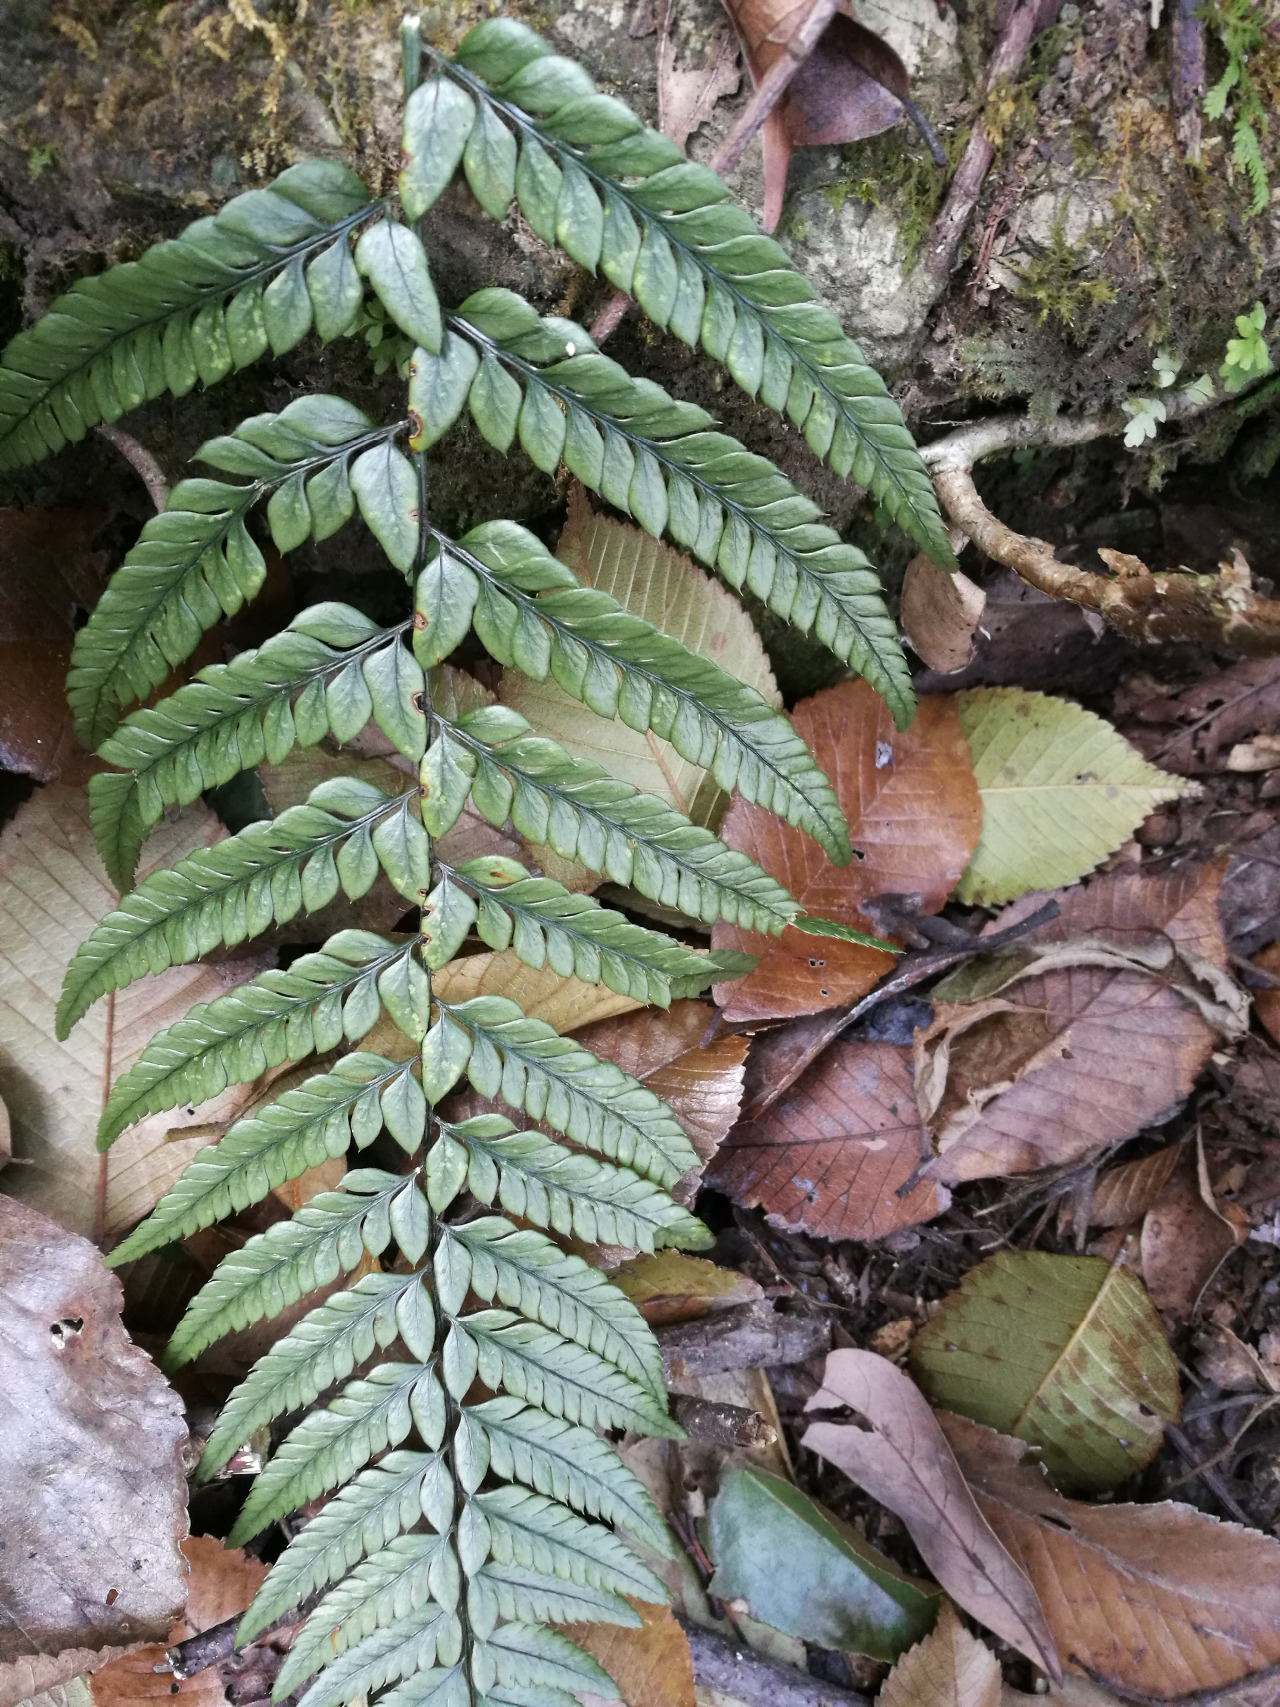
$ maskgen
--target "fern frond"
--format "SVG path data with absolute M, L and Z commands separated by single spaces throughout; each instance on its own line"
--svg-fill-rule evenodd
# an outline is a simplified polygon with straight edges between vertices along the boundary
M 573 1143 L 612 1158 L 666 1187 L 698 1163 L 695 1151 L 669 1108 L 657 1096 L 613 1064 L 601 1060 L 542 1021 L 526 1017 L 515 1003 L 503 997 L 479 996 L 457 1004 L 439 1003 L 441 1017 L 424 1044 L 424 1089 L 435 1060 L 446 1060 L 452 1076 L 444 1086 L 447 1091 L 465 1069 L 472 1085 L 483 1097 L 498 1098 L 565 1134 Z M 434 1097 L 444 1094 L 434 1083 L 430 1088 Z
M 1246 174 L 1251 186 L 1250 216 L 1256 217 L 1266 209 L 1271 198 L 1267 172 L 1257 133 L 1247 116 L 1239 116 L 1234 127 L 1232 157 L 1234 164 Z
M 379 1707 L 386 1702 L 393 1707 L 473 1707 L 474 1696 L 468 1681 L 467 1670 L 459 1663 L 447 1669 L 435 1668 L 415 1673 L 402 1683 L 384 1693 L 379 1699 Z M 557 1702 L 554 1707 L 568 1707 L 568 1702 Z M 539 1707 L 531 1701 L 527 1707 Z M 541 1707 L 552 1707 L 549 1702 Z
M 719 917 L 749 930 L 778 935 L 800 909 L 785 889 L 753 862 L 655 796 L 640 793 L 593 762 L 574 758 L 555 742 L 532 731 L 524 717 L 507 707 L 494 705 L 468 714 L 450 726 L 450 740 L 467 748 L 475 763 L 470 795 L 473 806 L 492 823 L 500 826 L 509 819 L 528 842 L 550 845 L 556 852 L 693 919 L 713 924 Z
M 301 1697 L 300 1707 L 338 1707 L 367 1698 L 370 1692 L 434 1666 L 437 1658 L 456 1663 L 461 1651 L 461 1630 L 456 1616 L 430 1601 L 414 1606 L 411 1601 L 389 1626 L 379 1628 L 332 1660 Z M 284 1699 L 277 1682 L 274 1699 Z
M 455 1444 L 460 1479 L 469 1490 L 479 1485 L 487 1469 L 503 1479 L 517 1479 L 536 1490 L 612 1524 L 621 1523 L 654 1552 L 666 1557 L 673 1553 L 670 1534 L 642 1481 L 622 1463 L 611 1446 L 590 1429 L 566 1421 L 506 1394 L 462 1408 Z
M 121 706 L 148 696 L 197 646 L 204 631 L 257 595 L 265 577 L 265 561 L 246 528 L 246 516 L 268 493 L 267 519 L 277 548 L 288 552 L 309 537 L 326 538 L 351 515 L 353 485 L 367 521 L 381 514 L 391 458 L 400 457 L 389 442 L 407 423 L 378 427 L 356 407 L 335 397 L 306 397 L 276 414 L 250 418 L 231 437 L 211 440 L 196 455 L 222 469 L 256 471 L 247 486 L 199 478 L 181 481 L 171 492 L 165 510 L 149 520 L 74 642 L 67 688 L 78 738 L 95 748 L 116 728 Z
M 139 260 L 75 283 L 34 326 L 11 340 L 0 357 L 0 468 L 18 468 L 80 440 L 89 429 L 166 392 L 182 397 L 200 379 L 207 387 L 271 349 L 278 356 L 294 346 L 313 325 L 326 342 L 353 329 L 363 294 L 347 246 L 347 234 L 381 205 L 346 166 L 316 159 L 289 168 L 266 187 L 236 197 L 211 218 L 198 219 L 177 238 L 148 249 Z
M 453 560 L 473 586 L 475 629 L 486 649 L 498 661 L 539 681 L 552 674 L 559 685 L 598 714 L 668 739 L 683 758 L 711 772 L 719 786 L 780 815 L 815 838 L 837 865 L 851 859 L 847 827 L 831 786 L 791 724 L 756 692 L 623 608 L 604 591 L 580 587 L 572 574 L 528 531 L 512 522 L 484 523 L 456 542 L 431 529 L 440 552 Z
M 297 1425 L 259 1475 L 226 1542 L 229 1547 L 241 1546 L 272 1522 L 347 1481 L 376 1454 L 403 1441 L 413 1426 L 433 1450 L 440 1445 L 445 1425 L 444 1396 L 433 1370 L 418 1363 L 393 1362 L 376 1366 L 364 1378 L 351 1382 L 325 1410 L 312 1412 Z
M 598 94 L 582 68 L 553 54 L 539 36 L 513 20 L 495 17 L 469 31 L 452 61 L 431 50 L 441 73 L 471 95 L 473 111 L 488 110 L 513 128 L 520 141 L 520 167 L 481 203 L 492 216 L 501 217 L 513 196 L 534 232 L 634 297 L 652 321 L 722 362 L 743 390 L 791 418 L 817 456 L 873 492 L 908 535 L 948 568 L 955 563 L 929 478 L 901 416 L 883 382 L 779 245 L 761 234 L 748 213 L 728 203 L 729 189 L 713 172 L 688 160 L 670 140 L 646 128 L 620 101 Z M 464 143 L 475 123 L 459 106 L 447 121 Z M 402 193 L 414 194 L 417 165 L 410 157 L 402 174 Z
M 711 416 L 693 404 L 677 402 L 652 381 L 637 379 L 597 350 L 586 332 L 569 321 L 541 321 L 525 301 L 508 290 L 486 289 L 465 300 L 449 326 L 519 380 L 498 404 L 489 390 L 471 408 L 483 434 L 505 452 L 517 432 L 524 450 L 544 472 L 553 472 L 562 459 L 573 474 L 657 538 L 666 532 L 738 590 L 745 585 L 782 619 L 816 636 L 887 699 L 901 728 L 910 723 L 915 704 L 909 669 L 874 571 L 864 555 L 821 521 L 820 510 L 770 463 L 715 428 Z M 440 396 L 431 368 L 450 359 L 418 356 L 411 386 L 411 407 L 428 428 L 415 430 L 414 444 L 431 442 L 432 414 L 414 406 L 416 386 Z M 481 363 L 469 394 L 475 398 L 486 370 Z
M 609 1700 L 619 1699 L 617 1688 L 607 1672 L 562 1635 L 536 1623 L 513 1622 L 498 1626 L 486 1643 L 478 1644 L 472 1663 L 472 1679 L 478 1689 L 491 1694 L 494 1680 L 506 1691 L 522 1691 L 529 1687 L 587 1691 Z M 522 1701 L 522 1694 L 514 1694 L 514 1702 Z
M 474 1631 L 483 1638 L 491 1632 L 499 1617 L 516 1620 L 563 1623 L 600 1622 L 635 1628 L 641 1626 L 641 1619 L 620 1595 L 511 1563 L 503 1564 L 490 1560 L 469 1580 L 467 1598 L 468 1617 Z
M 367 1254 L 377 1257 L 391 1241 L 390 1211 L 397 1194 L 415 1190 L 413 1179 L 373 1169 L 349 1170 L 337 1191 L 321 1193 L 302 1206 L 289 1221 L 277 1223 L 228 1254 L 189 1304 L 170 1341 L 165 1358 L 166 1369 L 178 1368 L 220 1337 L 283 1309 L 307 1292 L 353 1270 Z
M 378 978 L 412 953 L 413 942 L 392 943 L 373 933 L 354 929 L 337 932 L 319 951 L 298 957 L 286 971 L 268 969 L 209 1003 L 193 1006 L 182 1019 L 156 1033 L 130 1068 L 115 1080 L 98 1126 L 98 1146 L 105 1149 L 124 1128 L 151 1113 L 207 1100 L 233 1084 L 253 1082 L 270 1068 L 360 1041 L 379 1018 Z
M 378 1464 L 366 1468 L 334 1495 L 291 1541 L 272 1567 L 237 1629 L 237 1645 L 244 1645 L 285 1611 L 342 1576 L 363 1557 L 375 1553 L 424 1516 L 437 1527 L 447 1527 L 454 1504 L 453 1481 L 439 1453 L 390 1451 Z
M 553 879 L 532 876 L 516 862 L 499 856 L 473 859 L 458 868 L 436 861 L 437 886 L 428 899 L 424 937 L 444 927 L 438 958 L 427 964 L 442 964 L 455 953 L 473 922 L 481 940 L 498 951 L 511 947 L 520 960 L 537 969 L 548 963 L 554 971 L 666 1009 L 674 996 L 697 996 L 711 983 L 751 968 L 727 965 L 722 955 L 697 953 L 661 933 L 638 926 L 588 896 L 570 892 Z
M 114 884 L 123 893 L 131 889 L 142 839 L 168 807 L 188 805 L 203 793 L 264 762 L 280 765 L 296 745 L 313 746 L 331 732 L 340 743 L 358 733 L 351 720 L 362 712 L 365 697 L 337 678 L 353 667 L 360 671 L 366 691 L 389 672 L 380 655 L 403 635 L 410 623 L 383 630 L 350 606 L 330 603 L 308 609 L 258 649 L 243 652 L 228 664 L 209 665 L 168 699 L 129 715 L 98 749 L 102 758 L 133 773 L 126 788 L 115 773 L 97 773 L 89 782 L 91 824 L 99 853 Z
M 465 1151 L 466 1184 L 472 1195 L 488 1206 L 496 1199 L 510 1214 L 593 1244 L 609 1244 L 651 1252 L 662 1244 L 704 1249 L 712 1237 L 702 1223 L 668 1196 L 667 1192 L 633 1171 L 562 1146 L 538 1131 L 517 1132 L 501 1115 L 481 1115 L 457 1124 L 439 1123 L 441 1156 L 435 1165 L 443 1170 L 455 1166 L 446 1146 L 461 1145 Z
M 57 1013 L 57 1035 L 62 1039 L 97 998 L 150 972 L 193 961 L 221 944 L 232 946 L 304 911 L 316 911 L 341 891 L 354 900 L 368 891 L 381 865 L 394 885 L 411 900 L 428 887 L 428 839 L 408 809 L 418 791 L 391 796 L 356 778 L 339 777 L 320 784 L 303 804 L 185 857 L 174 866 L 151 874 L 81 943 L 67 971 Z
M 434 1259 L 437 1294 L 443 1308 L 460 1308 L 469 1287 L 482 1301 L 496 1300 L 594 1350 L 645 1385 L 660 1399 L 665 1392 L 660 1350 L 638 1309 L 607 1278 L 576 1255 L 566 1254 L 548 1237 L 529 1228 L 518 1229 L 505 1219 L 491 1216 L 444 1228 Z
M 433 1602 L 446 1616 L 437 1625 L 419 1624 L 418 1640 L 432 1633 L 425 1665 L 434 1665 L 436 1640 L 447 1653 L 447 1664 L 457 1660 L 461 1646 L 461 1633 L 449 1616 L 456 1605 L 461 1586 L 457 1560 L 447 1535 L 420 1533 L 398 1537 L 383 1550 L 365 1560 L 311 1612 L 294 1639 L 272 1690 L 276 1699 L 284 1699 L 318 1670 L 363 1645 L 363 1639 Z
M 670 1597 L 662 1582 L 609 1528 L 585 1519 L 539 1493 L 509 1485 L 472 1495 L 470 1503 L 482 1516 L 490 1535 L 491 1556 L 500 1564 L 515 1564 L 621 1595 L 631 1595 L 649 1602 L 665 1603 Z
M 212 1475 L 259 1429 L 284 1414 L 310 1405 L 323 1390 L 350 1375 L 356 1365 L 401 1337 L 412 1347 L 430 1341 L 432 1329 L 431 1306 L 419 1276 L 380 1273 L 363 1276 L 351 1291 L 336 1294 L 310 1312 L 262 1356 L 225 1405 L 201 1455 L 202 1477 Z
M 675 1439 L 683 1438 L 683 1430 L 666 1414 L 665 1399 L 659 1402 L 647 1388 L 594 1352 L 537 1323 L 526 1321 L 507 1310 L 491 1309 L 452 1319 L 442 1355 L 442 1375 L 449 1391 L 461 1399 L 477 1376 L 486 1386 L 507 1391 L 567 1420 L 605 1428 L 619 1427 Z

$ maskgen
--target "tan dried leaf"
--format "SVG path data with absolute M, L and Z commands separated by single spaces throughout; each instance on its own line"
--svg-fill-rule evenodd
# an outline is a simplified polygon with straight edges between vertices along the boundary
M 759 1117 L 734 1129 L 710 1170 L 708 1183 L 744 1207 L 762 1206 L 777 1224 L 830 1239 L 875 1239 L 943 1212 L 951 1201 L 947 1189 L 922 1180 L 904 1198 L 897 1195 L 928 1153 L 913 1094 L 909 1051 L 891 1045 L 842 1039 L 832 1044 L 795 1083 Z
M 1277 983 L 1257 984 L 1252 993 L 1254 1005 L 1259 1021 L 1274 1040 L 1280 1041 L 1280 942 L 1272 942 L 1254 957 L 1254 964 Z
M 790 718 L 833 785 L 858 853 L 846 868 L 835 867 L 812 839 L 738 797 L 720 826 L 721 839 L 752 857 L 794 895 L 807 912 L 875 935 L 875 926 L 860 904 L 881 893 L 921 893 L 923 912 L 938 912 L 968 862 L 981 829 L 981 803 L 953 698 L 926 696 L 909 731 L 897 732 L 885 703 L 861 680 L 841 683 L 802 702 Z M 840 1006 L 867 992 L 894 964 L 889 953 L 836 939 L 806 935 L 789 925 L 778 939 L 746 932 L 721 922 L 713 928 L 713 946 L 758 955 L 757 967 L 742 979 L 716 988 L 729 1022 L 787 1017 Z
M 866 1351 L 838 1350 L 829 1354 L 821 1388 L 806 1404 L 806 1411 L 851 1408 L 865 1418 L 870 1428 L 820 1422 L 811 1424 L 800 1442 L 832 1463 L 903 1520 L 927 1566 L 957 1604 L 1056 1678 L 1061 1675 L 1057 1652 L 1030 1578 L 1005 1548 L 977 1506 L 931 1408 L 910 1379 L 886 1360 Z
M 660 0 L 660 15 L 655 21 L 658 32 L 657 65 L 658 128 L 681 148 L 686 148 L 689 137 L 711 118 L 718 100 L 736 93 L 742 80 L 734 36 L 723 19 L 717 22 L 707 43 L 705 63 L 696 71 L 678 66 L 672 32 L 673 0 Z
M 1280 1618 L 1277 1614 L 1280 1544 L 1258 1531 L 1221 1521 L 1179 1503 L 1092 1505 L 1065 1500 L 1052 1489 L 1040 1468 L 1023 1464 L 1024 1444 L 947 1413 L 938 1417 L 987 1522 L 1037 1586 L 1052 1635 L 1075 1669 L 1131 1698 L 1164 1700 L 1225 1688 L 1280 1662 Z
M 39 1650 L 54 1652 L 164 1637 L 185 1596 L 179 1539 L 185 1528 L 186 1479 L 181 1453 L 187 1434 L 181 1401 L 120 1326 L 121 1286 L 89 1241 L 65 1231 L 27 1205 L 0 1196 L 0 1613 L 0 1663 Z
M 720 1267 L 709 1260 L 666 1248 L 654 1254 L 638 1256 L 610 1270 L 609 1278 L 636 1306 L 649 1324 L 668 1324 L 699 1319 L 719 1310 L 764 1298 L 762 1286 L 737 1270 Z
M 923 552 L 910 559 L 902 586 L 900 617 L 910 645 L 928 667 L 946 675 L 963 670 L 973 658 L 976 633 L 986 605 L 986 593 L 959 570 L 947 572 Z
M 263 962 L 252 960 L 176 967 L 141 979 L 96 1004 L 63 1043 L 55 1038 L 54 1015 L 65 971 L 77 946 L 117 901 L 92 844 L 85 789 L 52 784 L 38 791 L 0 832 L 0 1093 L 9 1107 L 14 1155 L 23 1163 L 8 1170 L 5 1188 L 76 1233 L 93 1234 L 101 1162 L 94 1137 L 108 1082 L 131 1065 L 157 1030 L 255 974 Z M 249 1087 L 233 1087 L 196 1111 L 171 1110 L 149 1117 L 123 1133 L 106 1157 L 105 1232 L 116 1235 L 143 1218 L 196 1153 L 201 1140 L 183 1138 L 184 1126 L 231 1117 L 249 1096 Z M 145 850 L 152 866 L 170 863 L 194 848 L 211 845 L 225 833 L 211 812 L 199 805 L 157 826 Z
M 1163 1190 L 1179 1161 L 1180 1146 L 1173 1143 L 1149 1155 L 1107 1170 L 1096 1182 L 1089 1210 L 1089 1225 L 1103 1228 L 1126 1227 L 1143 1216 Z
M 1002 1680 L 1000 1664 L 986 1646 L 966 1630 L 950 1602 L 943 1603 L 934 1631 L 900 1658 L 886 1679 L 877 1700 L 880 1707 L 1000 1707 Z
M 23 1657 L 10 1664 L 0 1666 L 0 1707 L 17 1707 L 21 1704 L 38 1700 L 41 1707 L 76 1707 L 76 1698 L 86 1707 L 88 1702 L 86 1675 L 127 1650 L 122 1646 L 108 1646 L 100 1649 L 71 1648 L 57 1654 L 39 1654 Z M 70 1691 L 59 1686 L 75 1684 Z
M 479 995 L 504 995 L 519 1005 L 527 1017 L 540 1019 L 562 1033 L 574 1032 L 589 1023 L 636 1011 L 642 1004 L 609 990 L 605 985 L 586 985 L 573 976 L 561 976 L 546 966 L 536 970 L 525 965 L 511 950 L 474 954 L 451 962 L 433 975 L 433 990 L 442 999 L 455 1004 Z M 367 1042 L 363 1047 L 373 1049 L 380 1046 Z
M 1200 1137 L 1184 1150 L 1180 1164 L 1144 1215 L 1140 1244 L 1143 1279 L 1157 1307 L 1181 1317 L 1192 1314 L 1206 1286 L 1228 1255 L 1249 1236 L 1249 1218 L 1229 1200 L 1219 1207 L 1210 1184 Z
M 630 1602 L 642 1621 L 640 1629 L 592 1623 L 560 1627 L 568 1638 L 598 1661 L 615 1681 L 625 1707 L 694 1707 L 695 1699 L 692 1661 L 688 1642 L 670 1608 L 636 1600 Z

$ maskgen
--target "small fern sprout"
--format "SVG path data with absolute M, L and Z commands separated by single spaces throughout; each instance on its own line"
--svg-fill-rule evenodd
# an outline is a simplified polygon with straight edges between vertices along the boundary
M 277 1442 L 229 1537 L 240 1545 L 305 1505 L 320 1508 L 289 1540 L 239 1627 L 242 1642 L 307 1602 L 275 1694 L 326 1707 L 373 1695 L 389 1707 L 565 1707 L 573 1690 L 616 1696 L 611 1678 L 555 1625 L 639 1622 L 633 1603 L 667 1598 L 647 1557 L 669 1550 L 664 1522 L 610 1440 L 621 1431 L 675 1438 L 656 1341 L 633 1303 L 577 1251 L 591 1245 L 700 1248 L 710 1235 L 671 1190 L 698 1158 L 673 1110 L 635 1078 L 497 992 L 476 994 L 459 973 L 468 941 L 662 1008 L 748 968 L 747 957 L 703 952 L 505 857 L 447 858 L 440 843 L 466 808 L 693 921 L 872 938 L 810 918 L 768 873 L 671 805 L 568 751 L 507 706 L 461 702 L 445 660 L 472 634 L 494 660 L 648 736 L 848 862 L 849 832 L 832 788 L 786 717 L 753 689 L 574 574 L 526 527 L 497 517 L 453 538 L 433 520 L 427 455 L 466 411 L 491 445 L 558 469 L 824 642 L 910 720 L 910 679 L 873 570 L 779 471 L 685 404 L 603 356 L 583 329 L 495 288 L 441 308 L 418 226 L 459 167 L 485 212 L 500 219 L 515 200 L 534 232 L 636 297 L 655 324 L 720 361 L 748 393 L 789 416 L 830 466 L 865 483 L 914 538 L 945 563 L 950 554 L 927 474 L 884 386 L 781 250 L 728 201 L 728 190 L 521 25 L 496 17 L 473 29 L 450 60 L 403 30 L 406 96 L 399 197 L 376 197 L 343 165 L 303 162 L 133 262 L 76 285 L 0 356 L 0 467 L 33 462 L 164 391 L 178 396 L 314 333 L 325 341 L 379 327 L 410 351 L 404 408 L 382 423 L 337 396 L 305 395 L 199 447 L 204 474 L 181 481 L 138 540 L 77 638 L 67 690 L 79 733 L 110 764 L 89 785 L 93 835 L 122 899 L 75 953 L 58 1008 L 60 1037 L 111 991 L 390 883 L 419 922 L 407 937 L 343 927 L 284 969 L 264 971 L 162 1030 L 112 1086 L 98 1132 L 103 1149 L 133 1122 L 290 1066 L 289 1076 L 196 1158 L 109 1260 L 120 1265 L 249 1208 L 328 1158 L 350 1162 L 339 1183 L 230 1253 L 190 1303 L 166 1353 L 169 1368 L 325 1289 L 228 1399 L 196 1473 L 206 1479 L 262 1428 Z M 139 709 L 218 620 L 255 596 L 264 578 L 260 526 L 282 553 L 337 533 L 358 510 L 406 586 L 403 618 L 387 627 L 337 601 L 312 605 L 271 638 Z M 372 723 L 396 751 L 405 785 L 388 790 L 357 774 L 331 777 L 298 804 L 134 881 L 144 840 L 165 812 L 295 749 L 350 742 Z M 449 1101 L 464 1083 L 490 1110 Z

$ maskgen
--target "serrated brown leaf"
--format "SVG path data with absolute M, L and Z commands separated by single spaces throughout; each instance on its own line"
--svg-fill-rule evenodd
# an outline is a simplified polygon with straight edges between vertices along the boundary
M 1108 1170 L 1099 1177 L 1095 1185 L 1089 1211 L 1089 1225 L 1106 1228 L 1126 1227 L 1143 1216 L 1162 1191 L 1178 1163 L 1180 1146 L 1173 1144 L 1144 1157 Z
M 879 1707 L 1000 1707 L 1002 1683 L 1001 1667 L 989 1649 L 965 1628 L 949 1601 L 942 1606 L 934 1631 L 900 1658 L 886 1679 L 877 1700 Z
M 1215 1519 L 1180 1503 L 1090 1505 L 1061 1498 L 1038 1467 L 1023 1464 L 1024 1444 L 947 1413 L 938 1418 L 987 1522 L 1035 1583 L 1050 1630 L 1071 1667 L 1132 1698 L 1162 1700 L 1231 1686 L 1280 1661 L 1280 1544 L 1260 1532 Z
M 187 1433 L 181 1401 L 120 1325 L 121 1287 L 88 1240 L 65 1231 L 27 1205 L 0 1196 L 0 1612 L 0 1661 L 8 1663 L 25 1654 L 90 1648 L 164 1636 L 186 1590 L 179 1541 L 185 1528 L 186 1480 L 181 1454 Z
M 736 1126 L 709 1171 L 708 1183 L 744 1207 L 761 1206 L 778 1224 L 825 1238 L 871 1240 L 932 1217 L 949 1207 L 950 1194 L 930 1181 L 921 1181 L 904 1198 L 896 1195 L 927 1155 L 911 1079 L 910 1051 L 889 1044 L 858 1041 L 838 1038 L 759 1118 Z
M 570 1640 L 593 1657 L 613 1678 L 625 1707 L 694 1707 L 695 1700 L 692 1662 L 688 1642 L 670 1608 L 634 1600 L 630 1602 L 642 1621 L 640 1629 L 592 1623 L 559 1627 Z
M 870 1428 L 826 1422 L 811 1423 L 800 1443 L 825 1458 L 902 1519 L 926 1564 L 953 1601 L 1056 1678 L 1062 1674 L 1054 1644 L 1027 1570 L 1011 1556 L 977 1506 L 932 1409 L 911 1380 L 887 1360 L 867 1351 L 839 1350 L 829 1354 L 821 1388 L 806 1404 L 806 1412 L 851 1408 L 867 1421 Z
M 1135 970 L 1069 965 L 1006 986 L 1000 993 L 1000 1022 L 1008 1028 L 1006 1015 L 1020 1009 L 1031 1028 L 1045 1024 L 1044 1049 L 1030 1062 L 1023 1060 L 1016 1081 L 987 1099 L 971 1074 L 962 1106 L 933 1128 L 938 1154 L 929 1175 L 947 1184 L 1068 1163 L 1129 1137 L 1172 1113 L 1189 1093 L 1213 1048 L 1215 1033 L 1195 1005 L 1178 993 L 1167 978 Z M 1130 866 L 1097 879 L 1084 890 L 1059 891 L 1060 916 L 1026 938 L 1032 944 L 1068 944 L 1079 938 L 1125 948 L 1171 944 L 1181 957 L 1217 976 L 1226 972 L 1226 953 L 1216 907 L 1223 866 L 1217 863 L 1147 878 Z M 929 1058 L 950 1026 L 953 1036 L 964 1017 L 950 1007 L 927 1032 L 917 1034 L 916 1080 L 931 1096 L 926 1119 L 939 1107 L 938 1077 Z M 1028 895 L 993 921 L 992 930 L 1006 926 L 1045 899 Z M 979 1025 L 969 1035 L 970 1060 L 981 1042 Z
M 860 904 L 881 893 L 921 894 L 924 912 L 938 912 L 966 866 L 980 833 L 982 806 L 953 698 L 925 697 L 910 730 L 897 732 L 885 703 L 864 681 L 849 681 L 823 691 L 798 705 L 791 719 L 833 785 L 858 852 L 846 868 L 835 867 L 812 839 L 737 796 L 719 828 L 722 840 L 756 860 L 797 898 L 805 912 L 875 934 L 874 924 Z M 759 964 L 740 981 L 716 987 L 729 1022 L 789 1017 L 840 1006 L 869 991 L 895 963 L 889 953 L 832 938 L 809 936 L 789 926 L 775 939 L 719 922 L 713 929 L 713 946 L 756 954 Z

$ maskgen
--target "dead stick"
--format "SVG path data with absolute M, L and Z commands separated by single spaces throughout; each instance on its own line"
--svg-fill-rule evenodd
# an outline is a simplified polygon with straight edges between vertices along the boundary
M 784 50 L 759 82 L 747 106 L 711 160 L 711 169 L 723 177 L 733 171 L 750 141 L 762 126 L 789 84 L 813 50 L 838 9 L 839 0 L 814 0 L 814 4 L 804 21 L 783 45 Z
M 932 231 L 926 255 L 927 267 L 938 279 L 945 279 L 951 272 L 969 220 L 996 152 L 984 129 L 980 112 Z M 983 104 L 1002 78 L 1014 76 L 1020 68 L 1044 9 L 1043 0 L 1022 0 L 1010 16 L 996 44 L 982 88 Z
M 755 1707 L 870 1707 L 868 1697 L 836 1686 L 794 1668 L 771 1661 L 746 1648 L 740 1648 L 713 1630 L 679 1619 L 689 1642 L 695 1683 L 706 1689 L 714 1690 Z
M 97 433 L 111 444 L 130 464 L 142 479 L 157 513 L 164 510 L 168 499 L 169 488 L 164 472 L 151 452 L 136 439 L 117 426 L 103 422 L 96 429 Z

